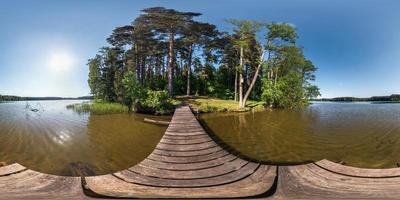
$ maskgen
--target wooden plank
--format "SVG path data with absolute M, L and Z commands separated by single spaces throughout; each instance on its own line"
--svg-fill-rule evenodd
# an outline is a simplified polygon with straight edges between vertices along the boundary
M 248 163 L 239 169 L 230 173 L 219 176 L 212 177 L 208 178 L 188 179 L 162 179 L 164 178 L 146 176 L 126 170 L 114 174 L 115 176 L 127 182 L 132 183 L 150 186 L 163 187 L 208 187 L 231 183 L 239 180 L 243 178 L 247 177 L 256 171 L 260 164 L 252 163 Z
M 156 147 L 157 149 L 167 151 L 184 151 L 182 152 L 189 151 L 196 151 L 203 150 L 211 148 L 214 148 L 218 146 L 215 142 L 211 141 L 208 142 L 200 143 L 199 144 L 183 145 L 182 144 L 178 145 L 171 144 L 159 143 Z
M 247 178 L 239 180 L 234 183 L 210 187 L 188 188 L 174 188 L 152 187 L 128 183 L 111 175 L 91 177 L 86 178 L 87 188 L 99 194 L 123 198 L 212 198 L 229 198 L 250 197 L 263 194 L 269 191 L 276 177 L 276 167 L 262 165 L 258 170 Z
M 182 140 L 188 141 L 192 140 L 201 139 L 210 139 L 210 137 L 209 136 L 205 134 L 201 134 L 201 135 L 190 136 L 180 135 L 179 136 L 173 135 L 165 135 L 161 138 L 164 139 L 165 137 L 165 139 Z
M 166 157 L 163 159 L 159 159 L 162 160 L 166 160 L 175 159 L 179 160 L 183 159 L 189 159 L 193 161 L 203 161 L 208 160 L 212 158 L 216 158 L 227 154 L 229 153 L 225 151 L 220 147 L 218 146 L 206 149 L 197 151 L 186 151 L 182 152 L 172 151 L 167 151 L 156 149 L 148 156 L 153 158 Z M 158 159 L 154 159 L 152 160 L 156 160 Z
M 156 177 L 166 179 L 202 179 L 209 178 L 226 174 L 231 173 L 241 168 L 250 162 L 240 159 L 236 159 L 232 161 L 227 162 L 222 165 L 204 169 L 179 171 L 180 172 L 169 170 L 164 169 L 156 168 L 157 166 L 152 167 L 146 166 L 140 164 L 133 167 L 128 170 L 146 176 Z
M 69 177 L 55 176 L 41 173 L 30 170 L 25 170 L 19 173 L 11 174 L 7 176 L 0 176 L 0 199 L 69 199 L 90 199 L 86 196 L 85 196 L 82 189 L 81 180 L 79 177 Z
M 400 168 L 380 169 L 367 169 L 348 166 L 347 166 L 332 162 L 328 160 L 325 159 L 314 163 L 318 166 L 327 170 L 340 174 L 357 177 L 382 178 L 399 177 L 400 175 Z
M 361 177 L 345 175 L 324 169 L 314 163 L 295 166 L 285 166 L 279 167 L 279 173 L 277 193 L 273 196 L 277 198 L 298 199 L 396 199 L 400 194 L 400 177 L 385 178 L 367 177 L 367 174 L 363 174 Z
M 25 170 L 27 169 L 23 166 L 19 164 L 15 163 L 15 164 L 8 165 L 6 166 L 0 167 L 0 176 L 5 176 L 11 174 L 20 172 L 24 170 Z
M 195 132 L 185 133 L 169 132 L 165 132 L 165 135 L 172 136 L 197 136 L 204 135 L 204 133 L 202 132 Z
M 211 138 L 207 137 L 200 138 L 196 139 L 187 140 L 177 139 L 172 139 L 163 137 L 160 142 L 161 143 L 165 144 L 182 145 L 187 145 L 198 144 L 213 141 Z
M 222 165 L 226 162 L 228 162 L 236 159 L 238 158 L 230 154 L 225 155 L 219 158 L 208 161 L 203 162 L 191 163 L 175 163 L 172 165 L 169 163 L 151 160 L 150 159 L 146 159 L 139 164 L 150 167 L 155 167 L 160 169 L 173 170 L 177 171 L 190 170 L 197 170 L 202 169 L 209 168 Z
M 169 125 L 170 122 L 166 121 L 162 121 L 146 118 L 144 118 L 144 122 L 156 124 L 161 125 Z

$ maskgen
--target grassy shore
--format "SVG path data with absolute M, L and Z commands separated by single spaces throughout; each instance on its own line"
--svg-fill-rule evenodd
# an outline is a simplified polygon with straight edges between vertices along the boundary
M 247 107 L 241 108 L 238 106 L 238 102 L 233 100 L 226 100 L 209 97 L 201 96 L 179 96 L 175 98 L 178 103 L 188 104 L 190 107 L 196 111 L 203 113 L 218 112 L 242 112 L 251 111 L 249 110 L 257 111 L 264 110 L 264 104 L 263 102 L 251 101 L 247 101 L 246 106 Z
M 238 106 L 238 102 L 233 100 L 226 100 L 209 97 L 201 96 L 177 96 L 172 102 L 174 105 L 185 104 L 189 105 L 194 111 L 202 113 L 221 112 L 238 112 L 255 111 L 259 111 L 264 110 L 264 102 L 248 101 L 245 108 L 241 108 Z M 80 103 L 68 105 L 67 108 L 75 111 L 79 113 L 83 113 L 90 112 L 93 114 L 103 114 L 128 113 L 128 107 L 124 105 L 117 103 L 112 103 L 95 100 L 91 102 Z
M 94 101 L 92 102 L 79 103 L 75 104 L 67 105 L 67 109 L 70 109 L 75 111 L 79 113 L 87 113 L 89 112 L 93 114 L 109 114 L 122 113 L 126 113 L 129 111 L 128 107 L 119 103 L 112 103 L 100 101 Z

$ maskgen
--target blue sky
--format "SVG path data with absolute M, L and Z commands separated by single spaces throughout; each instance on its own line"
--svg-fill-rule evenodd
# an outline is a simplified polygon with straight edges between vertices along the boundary
M 80 96 L 89 94 L 87 83 L 88 69 L 86 65 L 87 59 L 95 55 L 99 47 L 106 45 L 105 39 L 109 36 L 113 28 L 130 23 L 139 14 L 141 9 L 154 6 L 162 6 L 184 11 L 195 11 L 203 13 L 199 20 L 215 24 L 222 30 L 230 30 L 224 19 L 230 18 L 285 22 L 296 25 L 299 35 L 299 44 L 304 46 L 305 54 L 318 68 L 316 84 L 321 88 L 322 97 L 349 96 L 365 97 L 375 95 L 386 95 L 400 92 L 400 25 L 398 21 L 400 17 L 400 1 L 392 0 L 244 0 L 204 0 L 200 1 L 190 0 L 161 0 L 155 1 L 111 0 L 0 0 L 0 94 L 10 94 L 26 96 Z M 69 63 L 67 67 L 60 68 L 54 65 L 67 59 Z

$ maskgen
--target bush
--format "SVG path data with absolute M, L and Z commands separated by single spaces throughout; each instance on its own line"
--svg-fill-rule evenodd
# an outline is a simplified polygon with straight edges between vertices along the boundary
M 159 115 L 169 114 L 173 112 L 174 106 L 171 99 L 170 99 L 167 91 L 156 91 L 148 89 L 147 88 L 145 95 L 144 94 L 140 100 L 136 103 L 135 107 L 137 112 L 146 113 L 150 113 L 154 114 Z

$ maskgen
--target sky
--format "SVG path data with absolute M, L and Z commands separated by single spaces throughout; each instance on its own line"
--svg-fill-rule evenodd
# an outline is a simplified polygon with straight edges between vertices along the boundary
M 352 96 L 363 97 L 400 93 L 400 11 L 400 1 L 392 0 L 229 0 L 83 0 L 0 0 L 0 94 L 27 96 L 54 96 L 73 97 L 89 95 L 90 91 L 87 84 L 88 71 L 87 60 L 95 55 L 100 47 L 107 45 L 106 40 L 114 28 L 128 24 L 140 14 L 140 10 L 147 7 L 162 6 L 183 11 L 192 11 L 204 13 L 198 20 L 216 24 L 220 30 L 229 31 L 230 26 L 226 23 L 226 19 L 241 19 L 258 20 L 266 22 L 288 22 L 295 26 L 299 35 L 298 44 L 304 47 L 304 53 L 318 68 L 315 84 L 320 87 L 322 97 Z

